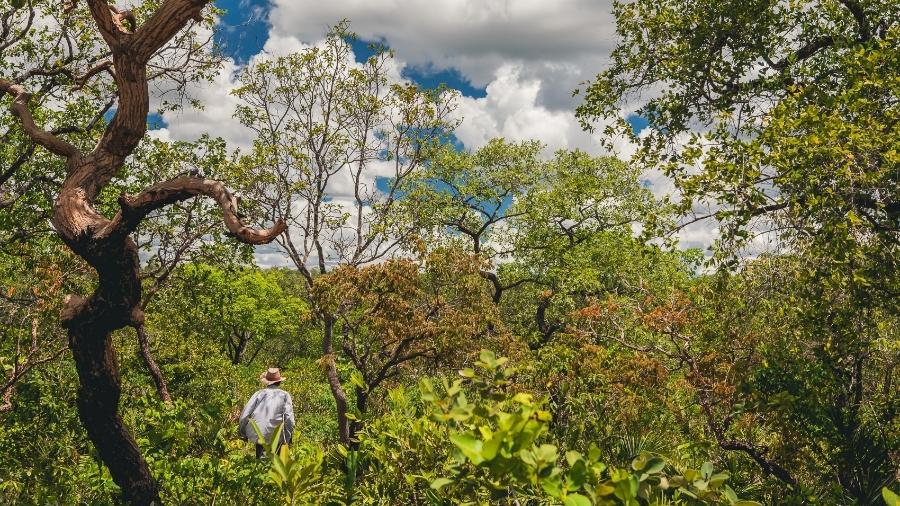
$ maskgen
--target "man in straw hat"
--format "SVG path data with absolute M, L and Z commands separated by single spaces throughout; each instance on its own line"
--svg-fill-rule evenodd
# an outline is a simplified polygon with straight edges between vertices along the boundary
M 257 459 L 264 455 L 264 448 L 260 443 L 256 432 L 249 423 L 251 418 L 256 422 L 265 438 L 265 442 L 269 442 L 279 424 L 284 424 L 278 447 L 285 442 L 290 443 L 295 422 L 291 395 L 279 387 L 285 379 L 278 368 L 270 368 L 262 374 L 259 379 L 265 386 L 254 394 L 245 406 L 240 416 L 239 423 L 239 430 L 241 437 L 255 443 Z

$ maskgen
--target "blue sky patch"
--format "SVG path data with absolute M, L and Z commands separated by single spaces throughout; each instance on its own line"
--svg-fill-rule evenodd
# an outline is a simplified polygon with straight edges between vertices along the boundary
M 639 134 L 644 128 L 648 127 L 649 121 L 645 118 L 639 115 L 632 114 L 628 116 L 627 115 L 626 120 L 632 128 L 635 135 Z
M 148 130 L 154 130 L 166 128 L 168 125 L 161 115 L 155 112 L 151 112 L 147 117 L 147 122 Z M 104 114 L 104 120 L 108 123 L 112 120 L 117 110 L 114 106 Z
M 452 68 L 441 69 L 429 64 L 428 65 L 406 66 L 402 71 L 402 77 L 406 78 L 424 88 L 433 89 L 443 85 L 459 91 L 463 96 L 475 98 L 482 98 L 486 96 L 486 89 L 473 86 L 469 80 L 464 77 L 458 69 Z M 362 63 L 375 54 L 379 43 L 387 48 L 386 40 L 364 40 L 356 38 L 348 40 L 353 50 L 357 62 Z
M 268 14 L 271 7 L 267 0 L 216 0 L 215 7 L 225 10 L 215 31 L 214 39 L 225 55 L 233 59 L 239 64 L 246 63 L 253 56 L 260 52 L 268 39 L 269 28 Z
M 376 176 L 375 180 L 377 189 L 382 193 L 386 193 L 390 190 L 390 186 L 392 178 L 387 177 L 383 176 Z
M 168 126 L 166 122 L 160 114 L 156 113 L 150 113 L 147 118 L 148 130 L 155 130 L 165 128 Z
M 363 63 L 376 54 L 379 45 L 387 46 L 384 40 L 372 41 L 374 40 L 364 40 L 357 38 L 347 37 L 345 40 L 350 44 L 353 51 L 356 62 Z

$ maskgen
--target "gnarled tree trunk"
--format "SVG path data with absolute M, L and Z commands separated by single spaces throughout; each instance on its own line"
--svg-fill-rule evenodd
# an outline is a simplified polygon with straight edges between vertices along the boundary
M 147 22 L 132 32 L 123 21 L 135 19 L 128 11 L 120 11 L 103 0 L 87 0 L 97 28 L 110 48 L 119 103 L 115 114 L 95 148 L 86 155 L 64 140 L 37 127 L 28 108 L 29 93 L 16 83 L 0 79 L 0 92 L 13 95 L 12 112 L 19 118 L 26 133 L 37 143 L 54 153 L 66 158 L 67 175 L 56 201 L 52 223 L 64 243 L 94 268 L 98 276 L 98 287 L 87 299 L 72 295 L 67 298 L 62 320 L 69 335 L 69 342 L 80 380 L 77 402 L 80 418 L 97 450 L 128 503 L 146 505 L 159 502 L 158 486 L 117 411 L 121 393 L 119 371 L 110 333 L 127 326 L 143 326 L 138 251 L 130 236 L 147 214 L 172 203 L 202 194 L 215 199 L 222 209 L 226 226 L 237 239 L 252 244 L 261 244 L 274 240 L 285 228 L 281 221 L 269 230 L 257 231 L 244 226 L 238 217 L 236 200 L 220 182 L 183 176 L 152 186 L 135 196 L 122 195 L 119 199 L 120 211 L 112 220 L 95 211 L 94 202 L 98 194 L 119 172 L 124 161 L 134 150 L 146 132 L 146 120 L 149 109 L 147 61 L 192 19 L 198 19 L 208 0 L 165 0 Z

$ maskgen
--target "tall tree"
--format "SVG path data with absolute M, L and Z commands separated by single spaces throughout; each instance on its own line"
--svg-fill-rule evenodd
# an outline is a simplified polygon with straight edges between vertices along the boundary
M 383 47 L 374 47 L 374 54 L 362 63 L 355 62 L 347 22 L 333 28 L 322 43 L 298 53 L 259 62 L 249 67 L 240 75 L 241 85 L 235 92 L 241 103 L 236 116 L 257 134 L 252 155 L 244 160 L 251 183 L 246 192 L 261 205 L 266 218 L 283 220 L 288 228 L 275 242 L 307 280 L 307 288 L 313 289 L 313 272 L 324 274 L 335 264 L 358 266 L 383 259 L 395 252 L 414 230 L 399 220 L 398 203 L 402 182 L 422 166 L 429 154 L 452 130 L 453 93 L 422 89 L 408 83 L 390 84 L 392 54 Z M 326 311 L 320 312 L 323 336 L 322 350 L 326 376 L 336 400 L 340 440 L 350 444 L 347 396 L 337 371 L 333 335 L 335 316 Z
M 463 151 L 447 145 L 433 156 L 428 165 L 404 183 L 402 204 L 408 217 L 430 244 L 459 243 L 487 261 L 480 274 L 491 284 L 493 303 L 501 304 L 510 291 L 528 286 L 532 317 L 530 323 L 539 335 L 529 343 L 536 348 L 544 344 L 563 326 L 550 320 L 551 305 L 575 291 L 586 292 L 578 283 L 594 274 L 582 275 L 592 242 L 601 241 L 604 234 L 624 233 L 630 235 L 654 206 L 652 195 L 641 183 L 638 170 L 612 157 L 593 157 L 582 151 L 559 151 L 550 159 L 542 158 L 542 146 L 536 142 L 511 143 L 501 139 L 495 139 L 476 151 Z
M 220 182 L 187 175 L 152 185 L 135 195 L 121 195 L 118 200 L 120 210 L 110 219 L 95 206 L 101 193 L 118 175 L 126 158 L 133 152 L 146 132 L 149 107 L 148 74 L 151 59 L 193 21 L 201 22 L 207 1 L 187 0 L 165 0 L 144 18 L 100 0 L 87 0 L 87 4 L 96 28 L 108 47 L 111 57 L 107 70 L 111 71 L 118 98 L 117 110 L 92 150 L 85 151 L 56 134 L 39 126 L 29 106 L 30 94 L 25 87 L 14 80 L 0 79 L 0 91 L 12 97 L 11 111 L 18 119 L 25 134 L 48 151 L 65 159 L 65 178 L 56 196 L 52 222 L 59 237 L 76 254 L 87 262 L 97 273 L 97 287 L 90 296 L 71 295 L 67 297 L 62 317 L 80 380 L 78 403 L 79 415 L 100 456 L 127 500 L 135 504 L 148 504 L 159 501 L 158 486 L 118 412 L 120 381 L 111 335 L 115 329 L 142 324 L 143 314 L 140 309 L 141 289 L 138 249 L 130 237 L 148 214 L 167 205 L 199 195 L 209 196 L 219 204 L 227 228 L 238 240 L 253 244 L 268 243 L 285 229 L 281 221 L 270 229 L 258 231 L 245 226 L 238 217 L 237 200 Z
M 530 279 L 501 280 L 496 271 L 496 261 L 508 258 L 516 252 L 510 244 L 508 234 L 510 222 L 526 213 L 526 209 L 511 210 L 512 204 L 530 191 L 540 180 L 544 165 L 540 159 L 542 146 L 536 141 L 513 143 L 500 139 L 494 139 L 473 153 L 447 144 L 436 152 L 426 167 L 404 182 L 402 205 L 409 219 L 427 242 L 438 245 L 450 242 L 459 242 L 471 252 L 488 260 L 481 274 L 492 286 L 494 303 L 499 303 L 505 291 L 517 287 Z
M 179 331 L 182 335 L 211 340 L 224 351 L 232 364 L 249 363 L 267 346 L 278 340 L 287 341 L 296 336 L 309 317 L 308 304 L 297 295 L 284 290 L 278 282 L 278 271 L 249 268 L 232 271 L 201 263 L 192 263 L 178 269 L 173 287 L 159 298 L 160 311 L 154 315 L 165 328 Z
M 775 243 L 774 253 L 794 257 L 789 271 L 796 279 L 784 310 L 793 313 L 796 348 L 809 349 L 804 368 L 781 363 L 790 383 L 804 391 L 805 411 L 824 414 L 819 421 L 830 435 L 818 441 L 846 460 L 834 462 L 835 475 L 850 501 L 871 502 L 884 475 L 881 467 L 865 462 L 869 455 L 878 455 L 894 415 L 875 422 L 863 411 L 881 381 L 880 322 L 896 318 L 900 279 L 900 181 L 898 169 L 900 137 L 900 3 L 887 0 L 834 0 L 772 1 L 640 0 L 616 5 L 617 26 L 621 37 L 610 64 L 587 89 L 578 113 L 586 128 L 607 120 L 606 134 L 630 136 L 639 146 L 633 162 L 646 169 L 661 169 L 674 180 L 684 224 L 715 218 L 719 224 L 718 258 L 727 266 L 750 263 L 740 255 L 753 238 L 765 233 Z M 650 122 L 638 137 L 621 113 L 625 106 Z M 794 428 L 808 427 L 808 417 L 793 418 Z
M 0 75 L 8 76 L 13 83 L 24 86 L 32 95 L 29 104 L 32 114 L 53 134 L 62 137 L 82 149 L 88 149 L 106 125 L 104 119 L 117 102 L 116 90 L 112 78 L 112 59 L 87 9 L 74 9 L 74 4 L 62 10 L 57 2 L 33 0 L 28 2 L 11 2 L 0 7 L 2 26 L 0 36 Z M 55 232 L 49 225 L 56 193 L 65 177 L 65 165 L 62 159 L 44 150 L 35 149 L 37 144 L 20 126 L 14 114 L 5 107 L 0 114 L 2 130 L 0 149 L 0 237 L 0 247 L 18 256 L 25 262 L 35 262 L 43 268 L 50 268 L 57 260 L 53 246 Z M 222 58 L 211 50 L 210 17 L 202 21 L 203 30 L 186 30 L 165 44 L 148 63 L 151 77 L 158 82 L 158 91 L 169 99 L 162 107 L 175 108 L 180 107 L 188 83 L 208 76 Z M 146 347 L 142 347 L 148 367 L 164 395 L 165 386 Z M 136 19 L 155 7 L 150 4 L 134 5 L 133 15 Z M 25 246 L 32 243 L 39 247 Z

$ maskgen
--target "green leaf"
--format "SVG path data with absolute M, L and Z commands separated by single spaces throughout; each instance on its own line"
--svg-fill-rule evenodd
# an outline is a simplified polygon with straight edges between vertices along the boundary
M 543 444 L 535 450 L 535 455 L 538 460 L 543 463 L 552 463 L 556 461 L 558 449 L 555 445 Z
M 730 474 L 727 472 L 721 472 L 713 475 L 709 478 L 708 482 L 709 486 L 713 489 L 717 488 L 726 482 L 730 478 Z
M 520 392 L 515 395 L 512 400 L 514 402 L 528 406 L 532 405 L 532 398 L 531 394 Z
M 632 469 L 636 471 L 643 470 L 647 462 L 645 454 L 642 454 L 632 460 L 631 465 Z
M 634 475 L 630 475 L 617 483 L 615 489 L 615 493 L 617 497 L 624 501 L 636 498 L 639 487 L 638 479 Z
M 885 502 L 886 506 L 900 506 L 900 496 L 890 490 L 885 486 L 882 490 L 882 496 Z
M 725 485 L 724 490 L 724 495 L 728 502 L 733 505 L 735 503 L 739 500 L 737 495 L 733 489 L 727 485 Z
M 591 506 L 592 504 L 589 498 L 579 494 L 571 494 L 565 497 L 564 504 L 566 506 Z
M 580 452 L 572 450 L 573 451 L 567 451 L 565 457 L 566 455 L 566 460 L 569 466 L 573 466 L 577 462 L 582 460 L 584 458 Z
M 432 481 L 430 485 L 430 489 L 439 490 L 445 486 L 453 483 L 453 480 L 448 478 L 439 478 Z
M 265 439 L 263 434 L 261 430 L 255 420 L 251 418 L 249 421 L 250 424 L 256 434 L 258 439 L 261 443 L 259 444 L 263 444 L 265 443 Z
M 714 471 L 714 465 L 710 462 L 704 462 L 700 470 L 701 475 L 704 480 L 708 480 L 712 475 Z
M 269 446 L 270 451 L 274 454 L 281 437 L 284 427 L 284 423 L 278 425 L 272 435 L 271 441 L 265 441 L 266 445 Z
M 643 470 L 644 474 L 653 474 L 657 473 L 661 471 L 666 467 L 666 463 L 663 459 L 658 457 L 655 457 L 648 460 Z
M 541 480 L 541 487 L 549 496 L 557 499 L 561 499 L 563 495 L 563 486 L 561 478 L 559 475 L 555 475 Z
M 493 351 L 489 350 L 481 350 L 479 357 L 480 361 L 484 364 L 486 368 L 492 369 L 496 367 L 496 356 Z
M 362 375 L 359 371 L 353 371 L 350 375 L 350 380 L 353 385 L 364 391 L 367 391 L 367 386 Z
M 482 453 L 483 442 L 468 434 L 454 434 L 450 436 L 451 442 L 461 450 L 465 456 L 475 464 L 480 464 L 483 460 Z
M 595 488 L 596 495 L 601 496 L 605 496 L 610 495 L 614 493 L 616 489 L 612 486 L 608 484 L 601 484 Z
M 482 447 L 481 456 L 487 461 L 493 460 L 496 456 L 499 449 L 503 441 L 503 436 L 506 434 L 502 432 L 498 432 L 493 438 L 484 442 Z
M 568 479 L 573 487 L 576 489 L 580 488 L 588 481 L 589 477 L 588 470 L 584 460 L 577 460 L 572 464 L 568 474 Z

